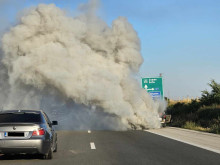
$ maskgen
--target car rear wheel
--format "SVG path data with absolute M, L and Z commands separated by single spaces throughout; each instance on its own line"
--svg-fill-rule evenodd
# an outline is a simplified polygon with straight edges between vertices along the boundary
M 57 140 L 57 134 L 56 134 L 55 147 L 53 152 L 57 152 L 57 145 L 58 147 Z
M 53 152 L 51 147 L 49 151 L 47 154 L 43 155 L 43 159 L 52 159 L 53 157 Z
M 57 152 L 57 142 L 55 145 L 55 148 L 53 152 Z

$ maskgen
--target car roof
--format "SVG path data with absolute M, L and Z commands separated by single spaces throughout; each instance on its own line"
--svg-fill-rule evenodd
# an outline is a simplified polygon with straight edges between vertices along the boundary
M 4 110 L 0 111 L 0 113 L 17 113 L 15 112 L 20 113 L 26 113 L 24 112 L 33 113 L 43 113 L 43 111 L 41 110 L 22 110 L 18 109 L 20 110 Z

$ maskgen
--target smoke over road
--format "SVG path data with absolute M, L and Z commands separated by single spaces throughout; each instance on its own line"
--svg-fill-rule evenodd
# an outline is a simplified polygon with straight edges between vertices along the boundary
M 149 95 L 144 91 L 133 77 L 138 71 L 143 61 L 140 51 L 140 42 L 136 32 L 126 18 L 120 17 L 113 21 L 111 28 L 103 21 L 95 15 L 98 1 L 89 1 L 88 3 L 80 6 L 81 14 L 73 18 L 66 15 L 64 11 L 60 9 L 53 4 L 47 5 L 41 4 L 36 7 L 29 10 L 25 15 L 21 17 L 19 24 L 11 28 L 2 38 L 2 52 L 0 72 L 0 104 L 6 109 L 15 109 L 20 108 L 43 109 L 52 115 L 59 118 L 62 128 L 67 127 L 73 129 L 86 129 L 90 127 L 94 129 L 125 129 L 133 127 L 140 128 L 144 127 L 149 128 L 156 128 L 160 126 L 158 119 L 158 113 L 161 109 L 160 104 L 153 101 Z

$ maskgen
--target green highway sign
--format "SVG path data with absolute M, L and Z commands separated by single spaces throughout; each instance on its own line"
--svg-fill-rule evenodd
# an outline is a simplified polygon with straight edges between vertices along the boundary
M 143 88 L 151 95 L 153 99 L 162 99 L 164 98 L 163 91 L 163 82 L 162 77 L 158 77 L 156 78 L 142 78 L 142 88 Z

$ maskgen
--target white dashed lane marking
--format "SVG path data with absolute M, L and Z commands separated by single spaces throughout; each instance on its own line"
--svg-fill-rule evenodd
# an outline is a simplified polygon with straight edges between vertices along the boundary
M 77 154 L 77 152 L 73 150 L 68 150 L 73 154 Z
M 90 142 L 90 145 L 91 149 L 96 149 L 95 144 L 94 142 Z

